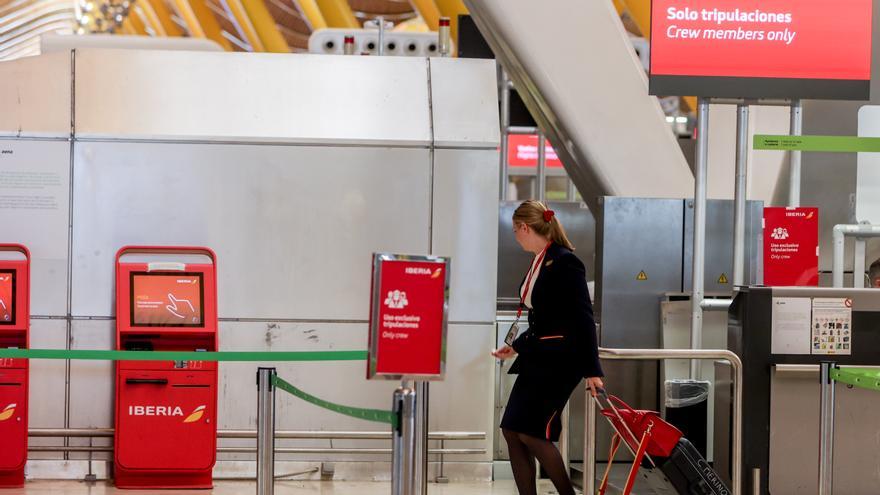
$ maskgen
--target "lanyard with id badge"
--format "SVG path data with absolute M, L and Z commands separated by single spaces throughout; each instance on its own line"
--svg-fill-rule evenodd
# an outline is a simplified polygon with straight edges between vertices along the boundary
M 550 245 L 549 243 L 540 254 L 533 266 L 531 266 L 526 280 L 524 289 L 521 295 L 521 299 L 515 320 L 510 327 L 503 342 L 507 345 L 511 347 L 519 332 L 519 328 L 518 323 L 522 315 L 525 304 L 525 300 L 531 287 L 531 281 L 535 273 L 540 266 Z

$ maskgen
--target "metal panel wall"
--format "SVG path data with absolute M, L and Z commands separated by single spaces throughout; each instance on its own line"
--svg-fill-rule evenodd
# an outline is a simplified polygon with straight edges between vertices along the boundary
M 430 155 L 428 150 L 337 147 L 214 145 L 104 142 L 77 143 L 74 187 L 73 316 L 113 316 L 114 257 L 117 250 L 126 244 L 203 245 L 215 248 L 218 258 L 218 305 L 220 318 L 367 320 L 371 256 L 374 251 L 424 253 L 429 251 L 430 195 Z
M 0 136 L 21 137 L 69 137 L 71 133 L 71 54 L 67 52 L 37 57 L 28 57 L 0 64 L 0 123 Z
M 498 243 L 497 230 L 491 227 L 498 224 L 497 194 L 499 171 L 499 159 L 497 150 L 449 150 L 439 149 L 434 152 L 433 195 L 432 254 L 440 256 L 451 256 L 451 280 L 449 321 L 454 322 L 479 322 L 491 324 L 495 321 L 495 281 L 497 277 L 497 263 L 496 250 Z
M 497 66 L 493 60 L 470 59 L 434 58 L 430 60 L 434 144 L 438 147 L 481 148 L 496 149 L 500 139 L 500 128 L 497 124 L 498 114 L 498 104 L 496 74 Z M 476 96 L 471 98 L 461 98 L 463 87 Z
M 314 144 L 318 143 L 427 145 L 431 143 L 427 59 L 403 57 L 334 57 L 315 55 L 109 50 L 86 49 L 76 51 L 76 132 L 79 137 L 119 137 L 153 139 L 193 139 L 217 141 L 279 141 Z
M 32 288 L 31 310 L 34 315 L 47 316 L 63 316 L 67 314 L 69 193 L 70 179 L 70 144 L 65 140 L 24 140 L 0 139 L 0 225 L 4 226 L 0 238 L 4 242 L 22 243 L 30 250 L 32 261 L 31 272 Z

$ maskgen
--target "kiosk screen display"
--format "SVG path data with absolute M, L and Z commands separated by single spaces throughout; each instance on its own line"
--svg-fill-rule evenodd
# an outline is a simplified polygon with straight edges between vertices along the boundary
M 164 327 L 204 327 L 202 311 L 204 297 L 201 273 L 159 273 L 135 272 L 131 275 L 131 326 Z
M 15 272 L 7 270 L 0 270 L 0 325 L 15 325 Z

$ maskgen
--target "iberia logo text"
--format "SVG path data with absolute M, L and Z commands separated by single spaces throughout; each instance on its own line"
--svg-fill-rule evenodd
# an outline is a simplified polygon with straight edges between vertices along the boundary
M 184 415 L 182 408 L 178 406 L 132 406 L 128 406 L 128 412 L 130 416 L 167 417 L 183 417 Z M 183 421 L 183 423 L 193 423 L 199 421 L 205 415 L 206 405 L 200 405 L 191 412 Z
M 14 415 L 17 404 L 13 403 L 6 406 L 0 413 L 0 422 L 5 421 L 9 419 Z

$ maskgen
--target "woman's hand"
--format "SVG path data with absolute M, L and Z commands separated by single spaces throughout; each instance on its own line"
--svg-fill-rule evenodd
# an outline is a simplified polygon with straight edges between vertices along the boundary
M 503 360 L 508 359 L 513 357 L 518 353 L 510 346 L 506 345 L 491 352 L 491 355 L 498 359 Z
M 604 389 L 604 383 L 600 377 L 591 377 L 586 379 L 587 386 L 590 388 L 592 396 L 595 397 L 597 396 L 597 390 L 601 390 Z

